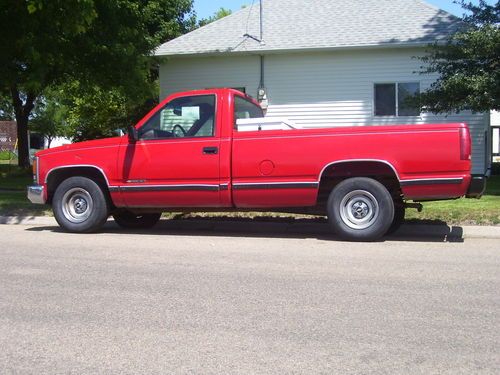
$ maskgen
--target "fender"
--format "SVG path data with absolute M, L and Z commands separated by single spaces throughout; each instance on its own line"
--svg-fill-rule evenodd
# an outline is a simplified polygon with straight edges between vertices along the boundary
M 330 166 L 337 164 L 352 162 L 377 162 L 385 164 L 389 166 L 393 171 L 398 181 L 401 181 L 398 173 L 395 167 L 389 162 L 385 160 L 377 159 L 341 159 L 343 160 L 338 160 L 325 165 L 321 171 L 318 178 L 318 182 L 320 182 L 321 178 L 322 177 L 325 170 Z
M 48 183 L 48 179 L 51 173 L 55 171 L 60 169 L 75 168 L 93 168 L 97 170 L 97 171 L 101 173 L 105 180 L 107 187 L 110 188 L 109 180 L 108 180 L 107 176 L 103 170 L 103 169 L 95 165 L 83 164 L 76 164 L 72 165 L 67 165 L 63 166 L 55 167 L 49 170 L 46 175 L 44 183 L 46 184 Z

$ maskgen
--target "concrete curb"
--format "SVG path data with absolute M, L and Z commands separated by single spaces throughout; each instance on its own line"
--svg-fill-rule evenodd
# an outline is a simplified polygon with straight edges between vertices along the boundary
M 208 219 L 196 219 L 162 220 L 158 228 L 180 231 L 205 231 L 253 233 L 290 233 L 330 235 L 331 231 L 328 224 L 319 222 L 279 222 L 236 220 L 219 220 L 215 218 Z M 405 224 L 399 230 L 388 238 L 410 238 L 414 239 L 437 238 L 445 240 L 456 240 L 470 238 L 477 238 L 500 239 L 500 226 L 456 226 L 421 224 Z M 0 224 L 58 226 L 54 217 L 44 216 L 0 216 Z M 111 220 L 108 225 L 114 225 Z
M 19 225 L 58 225 L 54 217 L 46 216 L 0 216 L 0 224 Z
M 393 235 L 396 237 L 410 237 L 414 238 L 419 237 L 430 237 L 435 238 L 437 237 L 450 240 L 455 239 L 480 238 L 500 239 L 500 226 L 478 226 L 456 225 L 452 226 L 444 225 L 416 224 L 408 224 L 403 226 Z

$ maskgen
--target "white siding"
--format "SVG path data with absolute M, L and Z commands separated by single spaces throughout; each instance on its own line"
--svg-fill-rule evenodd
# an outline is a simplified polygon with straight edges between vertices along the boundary
M 260 60 L 258 56 L 244 56 L 227 58 L 211 57 L 192 59 L 171 59 L 160 66 L 160 97 L 163 99 L 168 95 L 176 92 L 189 90 L 222 87 L 245 87 L 248 94 L 255 96 L 260 78 Z
M 459 114 L 443 115 L 424 114 L 410 117 L 375 117 L 373 105 L 374 83 L 399 82 L 421 82 L 421 90 L 425 90 L 432 82 L 432 77 L 418 75 L 421 61 L 412 57 L 422 53 L 422 50 L 395 49 L 391 50 L 367 50 L 280 55 L 280 54 L 265 56 L 265 85 L 268 91 L 270 105 L 267 113 L 268 117 L 286 117 L 305 127 L 328 127 L 335 126 L 399 124 L 453 122 L 465 122 L 469 124 L 473 141 L 473 173 L 483 173 L 485 169 L 485 137 L 489 114 L 474 114 L 467 112 Z M 240 57 L 213 57 L 172 59 L 161 66 L 161 97 L 176 91 L 191 89 L 213 87 L 232 87 L 245 86 L 249 95 L 256 96 L 260 73 L 259 56 L 242 56 Z

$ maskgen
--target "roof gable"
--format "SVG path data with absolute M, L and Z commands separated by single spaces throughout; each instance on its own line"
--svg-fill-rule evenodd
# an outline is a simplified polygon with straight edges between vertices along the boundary
M 156 50 L 155 55 L 175 55 L 267 52 L 285 50 L 322 49 L 332 48 L 395 45 L 427 44 L 444 38 L 459 28 L 461 24 L 460 20 L 448 13 L 419 0 L 265 0 L 263 21 L 264 43 L 258 41 L 260 33 L 259 24 L 259 2 L 162 45 Z

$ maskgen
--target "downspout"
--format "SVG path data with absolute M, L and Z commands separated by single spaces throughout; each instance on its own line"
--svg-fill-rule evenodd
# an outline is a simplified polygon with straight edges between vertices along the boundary
M 264 82 L 265 73 L 264 68 L 264 55 L 260 55 L 260 75 L 259 88 L 263 88 L 265 87 Z
M 265 80 L 264 59 L 264 55 L 260 55 L 260 78 L 258 90 L 258 100 L 260 103 L 262 108 L 266 111 L 268 107 L 267 90 L 265 86 Z M 263 37 L 264 37 L 263 12 L 263 4 L 264 0 L 260 0 L 260 44 L 263 45 L 265 44 Z

